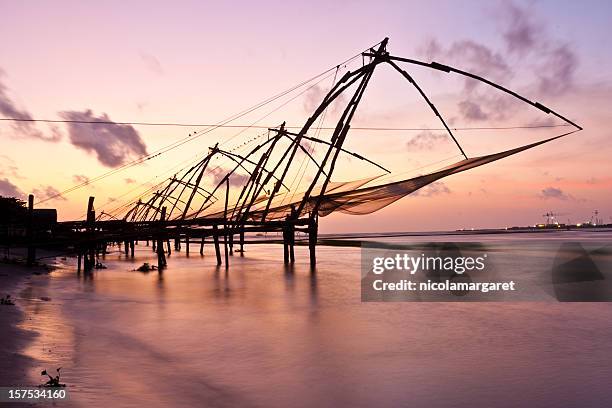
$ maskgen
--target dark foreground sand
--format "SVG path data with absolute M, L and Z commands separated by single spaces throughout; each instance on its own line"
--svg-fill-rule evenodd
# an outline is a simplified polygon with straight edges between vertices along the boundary
M 48 273 L 41 267 L 28 268 L 22 265 L 8 264 L 0 264 L 0 297 L 5 297 L 8 293 L 15 302 L 15 306 L 0 305 L 0 386 L 25 385 L 33 385 L 28 383 L 28 375 L 31 371 L 36 369 L 35 361 L 25 356 L 21 352 L 29 342 L 35 341 L 36 333 L 24 330 L 17 327 L 26 317 L 20 306 L 20 293 L 34 273 Z

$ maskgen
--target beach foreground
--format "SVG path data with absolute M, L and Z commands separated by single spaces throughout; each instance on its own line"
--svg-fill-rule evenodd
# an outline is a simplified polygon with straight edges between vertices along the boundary
M 285 267 L 278 260 L 283 251 L 280 245 L 249 245 L 244 256 L 233 255 L 229 271 L 215 267 L 213 252 L 206 252 L 204 257 L 174 251 L 164 272 L 139 273 L 133 270 L 144 262 L 155 261 L 151 248 L 140 244 L 133 260 L 116 251 L 103 260 L 108 269 L 95 270 L 91 275 L 77 275 L 73 259 L 57 260 L 59 268 L 48 275 L 25 279 L 19 300 L 26 317 L 12 332 L 11 341 L 3 340 L 3 356 L 19 348 L 25 356 L 2 361 L 3 382 L 40 384 L 40 370 L 60 367 L 71 398 L 67 406 L 243 406 L 390 406 L 469 407 L 487 402 L 498 407 L 595 407 L 612 398 L 608 380 L 612 374 L 611 327 L 612 305 L 608 303 L 368 303 L 360 302 L 359 249 L 342 247 L 319 247 L 319 266 L 314 274 L 309 271 L 307 248 L 298 247 L 295 267 Z M 9 307 L 6 319 L 19 319 L 18 309 Z M 21 377 L 3 374 L 17 370 Z

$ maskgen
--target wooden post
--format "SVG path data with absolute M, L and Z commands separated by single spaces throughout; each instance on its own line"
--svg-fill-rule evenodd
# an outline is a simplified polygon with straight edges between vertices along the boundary
M 295 253 L 294 249 L 295 239 L 295 226 L 292 221 L 289 224 L 289 232 L 288 237 L 290 261 L 291 263 L 295 263 Z
M 134 240 L 131 240 L 130 243 L 130 248 L 131 258 L 134 258 L 135 250 L 135 244 Z
M 129 251 L 129 242 L 128 240 L 124 240 L 124 253 L 127 258 Z
M 217 224 L 213 225 L 213 238 L 215 249 L 216 257 L 217 261 L 217 265 L 221 265 L 221 256 L 219 242 L 218 229 Z
M 85 249 L 84 265 L 84 269 L 86 272 L 91 270 L 95 265 L 95 241 L 94 237 L 95 223 L 95 216 L 94 203 L 95 197 L 90 196 L 88 200 L 87 212 L 86 219 L 88 236 L 87 237 L 90 241 Z
M 168 256 L 172 255 L 171 254 L 171 243 L 169 238 L 167 241 L 167 248 Z
M 204 249 L 205 237 L 203 236 L 201 237 L 200 250 L 200 255 L 204 255 Z
M 224 242 L 225 264 L 226 270 L 229 266 L 228 240 L 229 237 L 228 220 L 227 218 L 228 212 L 229 190 L 230 185 L 228 176 L 226 179 L 226 193 L 225 197 L 224 218 Z
M 28 197 L 28 208 L 27 229 L 26 233 L 28 242 L 27 255 L 27 265 L 32 266 L 35 261 L 35 249 L 33 245 L 34 234 L 33 233 L 33 215 L 34 195 L 30 194 Z
M 80 273 L 81 270 L 82 256 L 80 249 L 77 251 L 79 251 L 77 257 L 77 273 Z
M 185 242 L 186 247 L 185 249 L 186 255 L 189 255 L 189 249 L 190 239 L 188 233 L 186 236 L 186 244 Z
M 156 244 L 157 249 L 158 259 L 158 269 L 160 270 L 166 266 L 167 264 L 165 257 L 163 243 L 163 223 L 165 219 L 166 213 L 166 207 L 164 206 L 161 211 L 160 221 L 161 221 L 160 225 L 160 229 L 157 241 L 157 246 Z
M 317 220 L 313 217 L 309 217 L 308 231 L 309 237 L 309 246 L 310 264 L 312 270 L 316 267 L 316 246 L 318 238 L 318 227 Z
M 283 256 L 284 264 L 289 264 L 289 257 L 288 238 L 287 223 L 286 221 L 284 225 L 283 223 L 283 231 L 282 229 L 283 235 Z

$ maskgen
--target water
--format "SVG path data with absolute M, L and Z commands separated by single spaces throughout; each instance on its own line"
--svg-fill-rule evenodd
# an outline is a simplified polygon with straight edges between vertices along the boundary
M 601 407 L 612 403 L 612 324 L 612 303 L 360 303 L 360 253 L 358 248 L 319 247 L 317 274 L 310 274 L 306 247 L 296 247 L 296 266 L 289 270 L 283 266 L 281 245 L 247 245 L 245 256 L 233 255 L 229 272 L 216 268 L 210 245 L 202 259 L 195 245 L 188 259 L 184 252 L 173 252 L 164 274 L 131 271 L 144 262 L 157 263 L 150 248 L 140 244 L 132 261 L 117 252 L 106 257 L 108 269 L 95 271 L 90 278 L 78 277 L 70 259 L 48 279 L 36 278 L 23 295 L 31 299 L 25 306 L 29 319 L 23 326 L 42 332 L 25 352 L 41 361 L 41 369 L 62 366 L 62 380 L 68 383 L 72 406 L 99 407 L 111 405 L 130 407 L 204 406 L 329 407 L 347 406 L 508 407 Z M 52 296 L 50 303 L 36 300 L 41 296 Z M 32 374 L 33 383 L 39 382 L 38 372 Z M 479 241 L 501 237 L 477 237 Z

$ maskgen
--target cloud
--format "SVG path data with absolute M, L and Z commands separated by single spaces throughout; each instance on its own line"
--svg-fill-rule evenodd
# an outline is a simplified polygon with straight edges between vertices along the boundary
M 125 178 L 124 180 L 126 184 L 131 184 L 136 183 L 136 180 L 132 178 Z
M 548 187 L 540 191 L 540 198 L 545 199 L 556 199 L 565 201 L 570 200 L 574 200 L 574 198 L 570 195 L 564 192 L 559 188 L 552 187 Z
M 574 52 L 569 47 L 566 43 L 547 52 L 545 61 L 540 65 L 538 88 L 540 94 L 548 96 L 556 96 L 564 94 L 574 87 L 574 75 L 578 65 L 578 59 Z
M 9 176 L 21 179 L 25 178 L 21 176 L 18 171 L 18 168 L 14 160 L 9 157 L 5 155 L 0 155 L 0 176 Z
M 250 178 L 250 176 L 241 174 L 234 172 L 229 179 L 230 186 L 234 187 L 243 186 Z M 213 183 L 216 185 L 220 183 L 224 177 L 230 170 L 218 167 L 214 169 L 210 172 L 213 178 Z
M 541 26 L 538 25 L 533 21 L 532 14 L 510 2 L 505 2 L 503 8 L 503 15 L 505 19 L 505 23 L 506 27 L 503 31 L 503 36 L 508 51 L 523 54 L 530 51 L 539 44 L 539 38 L 542 34 Z
M 40 186 L 40 188 L 34 189 L 32 193 L 37 200 L 45 200 L 49 199 L 54 200 L 59 200 L 66 201 L 67 199 L 61 195 L 59 190 L 51 186 Z
M 17 136 L 22 137 L 41 139 L 42 140 L 52 142 L 58 142 L 61 138 L 61 134 L 57 131 L 57 127 L 51 127 L 52 132 L 50 136 L 46 136 L 35 126 L 34 122 L 27 122 L 33 119 L 32 115 L 27 110 L 19 108 L 9 96 L 7 93 L 7 88 L 1 80 L 4 72 L 0 69 L 0 114 L 7 118 L 11 118 L 23 120 L 24 121 L 15 121 L 10 124 Z
M 76 147 L 88 152 L 95 153 L 99 162 L 108 167 L 117 167 L 127 162 L 131 159 L 147 155 L 147 147 L 133 126 L 112 123 L 108 124 L 67 123 L 70 142 Z M 62 118 L 72 121 L 97 121 L 112 122 L 106 112 L 96 117 L 91 110 L 81 111 L 69 111 L 59 112 Z
M 25 196 L 25 195 L 17 186 L 13 184 L 6 178 L 0 180 L 0 196 L 21 198 Z
M 308 113 L 312 113 L 321 103 L 323 99 L 329 91 L 323 88 L 318 85 L 315 85 L 305 93 L 303 106 L 305 111 Z M 333 113 L 336 113 L 346 105 L 346 97 L 344 94 L 340 94 L 331 104 L 328 109 Z
M 426 130 L 419 133 L 410 139 L 406 144 L 407 149 L 412 150 L 430 150 L 434 148 L 438 143 L 443 143 L 448 141 L 449 135 L 442 133 L 434 133 L 429 130 Z
M 409 196 L 430 197 L 445 194 L 450 194 L 451 190 L 441 181 L 436 181 L 416 191 Z
M 458 103 L 459 111 L 464 118 L 470 121 L 483 121 L 489 119 L 489 114 L 483 111 L 482 107 L 479 104 L 469 100 L 465 100 Z
M 75 183 L 84 184 L 82 183 L 88 184 L 89 182 L 90 181 L 88 177 L 84 175 L 73 175 L 73 177 L 72 178 Z
M 139 54 L 141 59 L 144 63 L 147 69 L 148 69 L 152 72 L 159 75 L 163 75 L 164 71 L 161 64 L 157 58 L 153 55 L 146 53 L 142 52 Z
M 480 76 L 507 84 L 514 74 L 511 66 L 516 63 L 529 67 L 532 80 L 531 84 L 535 89 L 540 97 L 558 96 L 568 92 L 575 87 L 575 75 L 579 62 L 578 56 L 569 45 L 552 37 L 546 32 L 545 24 L 535 18 L 533 12 L 510 1 L 504 3 L 497 17 L 502 42 L 508 53 L 505 57 L 498 51 L 482 43 L 471 40 L 458 40 L 445 47 L 435 39 L 430 39 L 417 49 L 418 53 L 429 59 L 457 66 Z M 458 109 L 462 118 L 467 121 L 502 120 L 509 116 L 516 105 L 512 105 L 507 96 L 487 87 L 478 86 L 479 82 L 471 79 L 464 79 L 464 99 L 459 102 Z
M 462 40 L 453 42 L 447 49 L 442 46 L 434 39 L 430 39 L 425 46 L 420 49 L 420 52 L 430 59 L 442 59 L 448 63 L 455 63 L 475 74 L 485 76 L 496 78 L 508 77 L 512 72 L 508 64 L 500 53 L 496 52 L 486 45 L 470 40 Z M 468 78 L 465 83 L 467 88 L 473 88 L 478 82 Z

